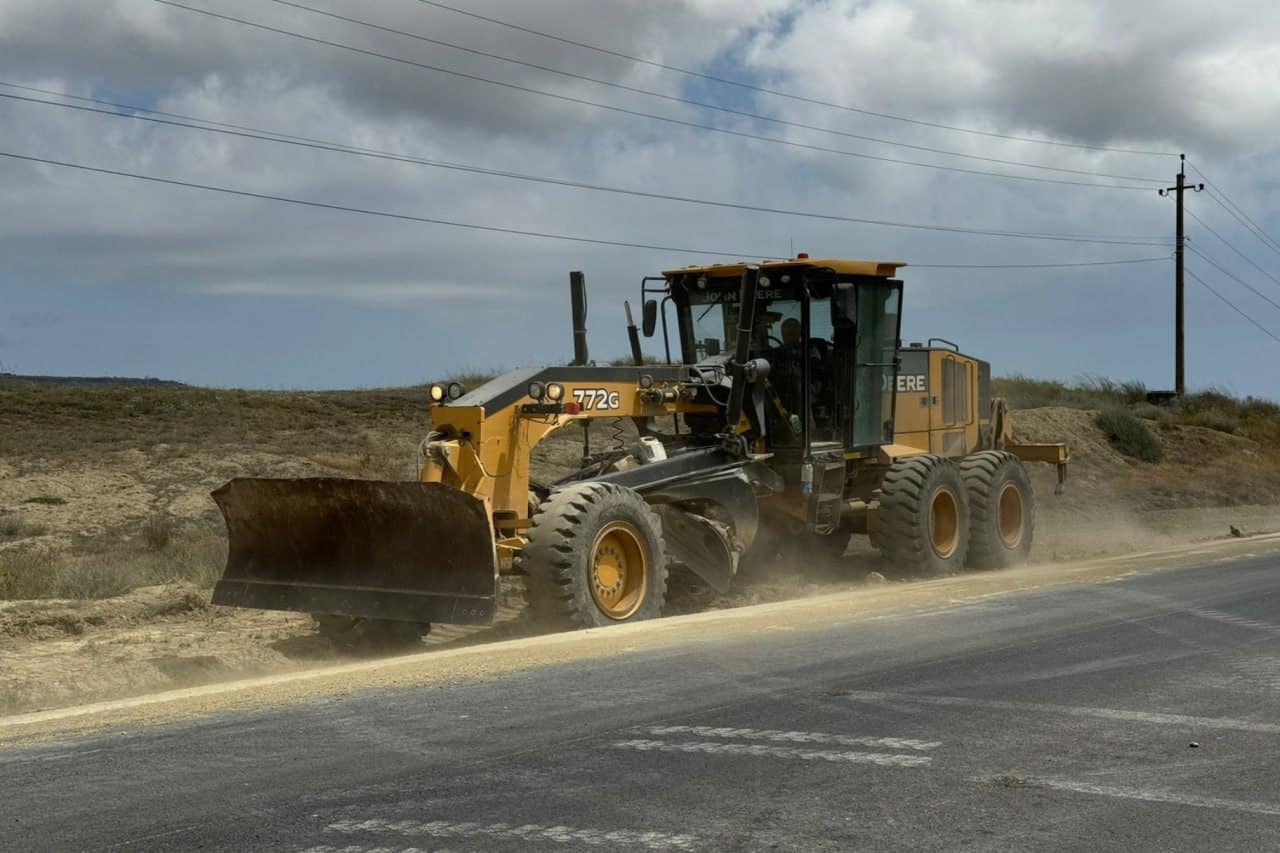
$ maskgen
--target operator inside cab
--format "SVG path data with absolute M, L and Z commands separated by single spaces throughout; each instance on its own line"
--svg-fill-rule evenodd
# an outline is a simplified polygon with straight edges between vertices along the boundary
M 800 318 L 792 316 L 781 320 L 777 337 L 768 334 L 769 347 L 764 354 L 771 366 L 769 383 L 776 396 L 774 411 L 766 418 L 773 422 L 771 431 L 775 442 L 790 443 L 800 440 L 801 418 L 804 414 L 803 383 L 804 359 L 808 359 L 809 377 L 809 428 L 818 441 L 831 437 L 832 379 L 831 340 L 823 337 L 824 331 L 816 321 L 806 348 Z

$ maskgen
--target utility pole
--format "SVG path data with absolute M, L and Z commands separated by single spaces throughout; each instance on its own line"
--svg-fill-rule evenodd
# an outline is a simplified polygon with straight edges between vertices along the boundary
M 1192 185 L 1186 183 L 1185 166 L 1185 154 L 1180 154 L 1180 167 L 1174 187 L 1159 190 L 1159 195 L 1163 197 L 1175 192 L 1176 214 L 1175 264 L 1175 393 L 1180 399 L 1185 393 L 1185 333 L 1184 288 L 1184 244 L 1185 240 L 1184 219 L 1184 191 L 1189 189 L 1198 192 L 1204 190 L 1204 184 Z

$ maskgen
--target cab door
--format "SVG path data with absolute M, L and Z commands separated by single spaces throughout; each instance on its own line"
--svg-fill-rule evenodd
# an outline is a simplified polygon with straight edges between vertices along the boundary
M 900 327 L 901 281 L 873 279 L 857 283 L 857 320 L 856 324 L 853 416 L 848 445 L 851 450 L 868 450 L 893 441 L 894 431 L 893 425 Z

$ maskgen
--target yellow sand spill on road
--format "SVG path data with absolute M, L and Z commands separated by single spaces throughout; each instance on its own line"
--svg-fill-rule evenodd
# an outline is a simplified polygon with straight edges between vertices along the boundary
M 869 587 L 780 602 L 675 617 L 607 628 L 540 636 L 322 668 L 0 718 L 0 745 L 19 745 L 102 728 L 164 723 L 223 711 L 262 708 L 366 690 L 458 682 L 494 676 L 521 669 L 673 646 L 688 646 L 787 628 L 806 629 L 953 606 L 989 597 L 1071 583 L 1102 583 L 1140 572 L 1185 568 L 1246 556 L 1280 553 L 1280 534 L 1266 535 L 1073 563 L 1032 566 L 1000 572 L 959 575 L 933 581 Z

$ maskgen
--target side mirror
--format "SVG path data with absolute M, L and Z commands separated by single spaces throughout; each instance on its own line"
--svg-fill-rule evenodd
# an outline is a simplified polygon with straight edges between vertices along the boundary
M 651 299 L 644 301 L 642 308 L 642 330 L 645 337 L 651 337 L 655 332 L 657 326 L 658 314 L 658 301 Z
M 855 325 L 857 321 L 857 289 L 852 283 L 840 282 L 834 286 L 831 303 L 832 323 L 833 327 L 849 327 Z

